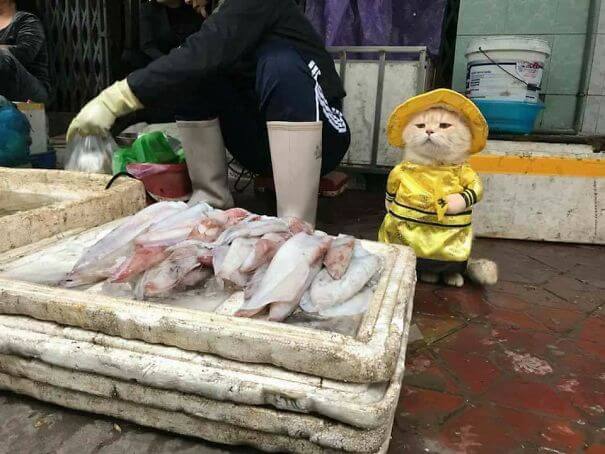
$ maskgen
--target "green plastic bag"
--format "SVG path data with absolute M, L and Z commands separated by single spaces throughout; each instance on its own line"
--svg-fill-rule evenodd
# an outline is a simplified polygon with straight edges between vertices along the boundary
M 181 163 L 185 161 L 183 149 L 175 151 L 169 142 L 166 136 L 163 132 L 159 131 L 141 135 L 129 148 L 122 148 L 115 152 L 113 156 L 113 174 L 115 175 L 126 171 L 126 165 L 134 163 L 146 163 L 169 164 Z

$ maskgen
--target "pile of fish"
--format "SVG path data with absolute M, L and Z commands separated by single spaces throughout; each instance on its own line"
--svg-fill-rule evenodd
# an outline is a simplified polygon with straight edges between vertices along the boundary
M 313 230 L 308 224 L 296 218 L 284 219 L 257 215 L 239 208 L 222 211 L 201 203 L 191 206 L 181 202 L 162 202 L 151 206 L 132 216 L 85 251 L 60 285 L 67 287 L 77 287 L 104 281 L 112 283 L 129 283 L 136 299 L 147 299 L 200 286 L 212 278 L 244 290 L 244 304 L 235 315 L 248 318 L 267 313 L 270 321 L 283 321 L 299 307 L 305 312 L 320 317 L 352 316 L 364 313 L 372 297 L 368 284 L 381 268 L 381 259 L 363 248 L 353 237 L 341 236 L 335 238 Z

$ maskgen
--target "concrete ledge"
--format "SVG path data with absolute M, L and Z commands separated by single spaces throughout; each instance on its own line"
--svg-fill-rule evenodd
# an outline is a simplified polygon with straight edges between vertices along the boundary
M 88 174 L 48 170 L 14 169 L 0 168 L 0 191 L 35 195 L 50 196 L 60 200 L 47 206 L 0 217 L 0 253 L 32 243 L 73 229 L 94 227 L 134 213 L 145 207 L 146 199 L 143 185 L 139 182 L 122 180 L 118 182 L 109 190 L 104 189 L 111 177 L 104 175 Z
M 585 153 L 583 145 L 543 144 L 534 151 L 535 144 L 502 142 L 497 144 L 492 143 L 488 151 L 472 158 L 471 165 L 481 175 L 485 188 L 485 199 L 476 207 L 473 222 L 474 232 L 481 237 L 596 244 L 605 244 L 605 155 L 598 153 Z

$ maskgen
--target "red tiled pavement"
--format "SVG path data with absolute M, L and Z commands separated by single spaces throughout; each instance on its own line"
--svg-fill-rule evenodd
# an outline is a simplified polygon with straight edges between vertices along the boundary
M 406 426 L 411 426 L 440 423 L 464 404 L 464 399 L 460 396 L 453 395 L 414 387 L 404 386 L 401 393 L 401 400 L 405 402 L 405 405 L 401 405 L 398 409 L 397 416 L 398 420 L 407 422 Z
M 450 318 L 442 318 L 417 314 L 414 320 L 424 337 L 426 344 L 431 344 L 436 342 L 454 332 L 462 328 L 463 324 L 461 321 Z
M 492 408 L 481 407 L 470 407 L 451 418 L 444 424 L 440 434 L 441 445 L 456 452 L 470 452 L 483 450 L 489 447 L 493 453 L 504 453 L 511 452 L 517 444 L 516 440 L 505 431 L 501 422 L 496 416 Z
M 439 453 L 572 453 L 605 454 L 605 293 L 604 289 L 605 249 L 598 247 L 503 241 L 477 240 L 480 256 L 494 259 L 500 263 L 500 282 L 492 288 L 483 289 L 467 284 L 462 290 L 418 283 L 414 320 L 428 340 L 414 344 L 408 354 L 405 392 L 401 397 L 390 454 L 425 452 Z M 581 274 L 576 269 L 592 271 Z
M 411 386 L 419 386 L 423 388 L 453 394 L 459 394 L 460 388 L 454 381 L 450 373 L 433 358 L 427 354 L 419 354 L 414 356 L 407 365 L 404 383 Z
M 487 393 L 486 398 L 490 401 L 505 407 L 565 418 L 577 418 L 579 415 L 570 401 L 556 392 L 554 388 L 545 383 L 531 382 L 520 380 L 511 379 L 494 387 Z
M 498 379 L 502 373 L 486 358 L 464 351 L 441 350 L 440 355 L 445 361 L 449 369 L 472 394 L 477 394 L 482 393 L 492 386 Z

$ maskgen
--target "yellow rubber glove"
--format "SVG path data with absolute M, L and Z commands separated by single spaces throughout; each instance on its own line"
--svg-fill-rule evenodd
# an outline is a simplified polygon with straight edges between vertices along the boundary
M 68 142 L 77 134 L 84 136 L 91 135 L 107 135 L 117 118 L 143 108 L 143 106 L 131 90 L 125 79 L 115 83 L 103 91 L 95 98 L 85 105 L 69 126 L 66 139 Z

